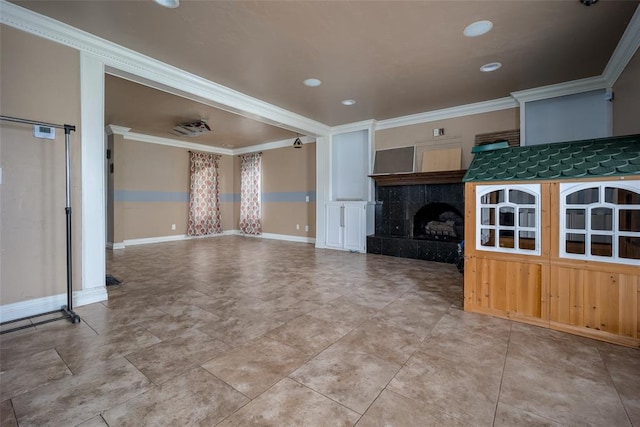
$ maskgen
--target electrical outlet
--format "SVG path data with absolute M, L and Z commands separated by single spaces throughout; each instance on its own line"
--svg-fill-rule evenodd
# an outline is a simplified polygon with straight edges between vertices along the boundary
M 307 225 L 305 225 L 305 232 L 308 232 L 309 230 L 309 226 Z
M 172 230 L 176 230 L 176 224 L 172 224 L 171 227 Z
M 310 199 L 308 195 L 305 197 L 305 201 L 308 202 L 310 201 Z
M 298 224 L 296 224 L 296 230 L 299 230 L 300 229 L 300 225 Z

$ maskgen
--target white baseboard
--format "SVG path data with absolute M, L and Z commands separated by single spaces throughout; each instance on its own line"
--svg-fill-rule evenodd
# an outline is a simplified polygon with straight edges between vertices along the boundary
M 4 322 L 30 316 L 57 310 L 67 303 L 67 293 L 46 297 L 38 298 L 0 306 L 0 322 Z M 106 289 L 106 285 L 73 292 L 73 299 L 74 307 L 104 301 L 108 298 Z
M 112 246 L 113 250 L 122 249 L 127 246 L 131 246 L 158 243 L 203 238 L 213 238 L 221 236 L 236 235 L 259 238 L 279 240 L 286 241 L 315 244 L 315 238 L 269 233 L 264 233 L 258 236 L 241 234 L 240 230 L 226 230 L 221 233 L 209 235 L 199 236 L 177 235 L 165 236 L 146 238 L 124 240 L 122 243 L 113 243 Z
M 129 246 L 149 244 L 166 242 L 184 240 L 192 238 L 187 235 L 171 235 L 169 236 L 165 236 L 135 239 L 125 240 L 122 243 L 124 247 Z
M 253 237 L 258 238 L 278 240 L 294 242 L 304 243 L 308 243 L 315 244 L 315 238 L 312 238 L 300 236 L 285 235 L 281 234 L 267 233 L 263 233 L 260 235 L 248 235 L 240 234 L 247 237 Z
M 74 306 L 82 306 L 99 302 L 105 301 L 108 299 L 108 295 L 106 285 L 82 290 L 80 291 L 74 292 Z
M 113 249 L 123 249 L 128 246 L 142 245 L 149 244 L 168 242 L 204 238 L 209 238 L 222 236 L 239 234 L 239 230 L 226 230 L 221 233 L 199 236 L 179 235 L 175 235 L 155 237 L 124 240 L 122 243 L 113 243 Z

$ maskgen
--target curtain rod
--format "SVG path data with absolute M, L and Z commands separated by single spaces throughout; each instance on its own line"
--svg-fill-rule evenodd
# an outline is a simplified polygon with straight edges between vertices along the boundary
M 57 128 L 64 129 L 66 134 L 69 131 L 76 131 L 76 125 L 62 124 L 64 125 L 50 123 L 19 118 L 8 116 L 1 115 L 0 120 L 28 124 L 35 125 L 39 125 Z
M 241 157 L 245 155 L 252 154 L 262 154 L 262 151 L 257 152 L 249 153 L 239 154 L 238 157 Z

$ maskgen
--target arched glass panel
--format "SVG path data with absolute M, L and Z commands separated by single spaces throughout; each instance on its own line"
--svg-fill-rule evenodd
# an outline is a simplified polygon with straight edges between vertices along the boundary
M 509 190 L 509 202 L 517 204 L 535 204 L 535 196 L 529 193 L 519 190 Z
M 581 184 L 560 184 L 562 199 L 566 202 L 561 208 L 561 233 L 560 254 L 572 258 L 593 258 L 600 261 L 640 264 L 640 203 L 640 180 L 619 183 L 599 183 L 589 184 L 587 188 L 580 188 Z
M 599 202 L 599 189 L 596 187 L 581 190 L 570 194 L 566 196 L 566 205 L 573 205 L 577 204 L 581 205 L 595 203 Z

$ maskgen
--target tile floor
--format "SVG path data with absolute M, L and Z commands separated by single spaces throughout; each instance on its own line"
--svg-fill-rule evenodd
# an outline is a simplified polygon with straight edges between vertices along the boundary
M 108 253 L 108 271 L 124 282 L 109 289 L 109 302 L 76 308 L 83 321 L 77 325 L 60 321 L 0 337 L 0 426 L 183 426 L 188 425 L 219 426 L 390 426 L 461 425 L 486 426 L 551 425 L 640 426 L 640 350 L 621 347 L 500 319 L 462 312 L 462 278 L 452 265 L 413 260 L 315 249 L 310 245 L 231 236 L 134 247 Z

